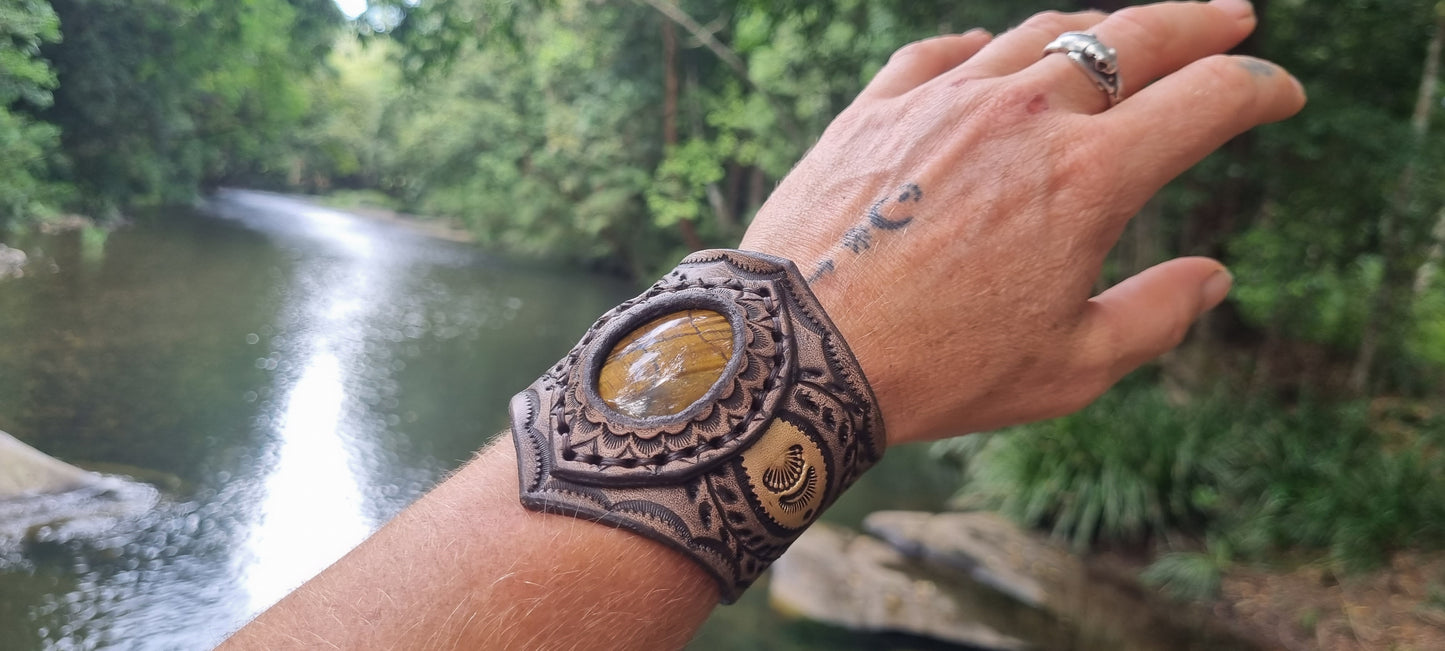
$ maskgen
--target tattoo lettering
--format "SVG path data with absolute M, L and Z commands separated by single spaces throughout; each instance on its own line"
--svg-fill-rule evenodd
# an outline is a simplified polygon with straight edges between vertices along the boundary
M 885 213 L 891 213 L 898 209 L 894 206 L 902 206 L 906 209 L 909 204 L 921 203 L 923 196 L 921 188 L 916 183 L 906 183 L 894 194 L 879 200 L 868 209 L 864 220 L 847 230 L 838 243 L 838 247 L 856 255 L 861 254 L 873 246 L 877 232 L 899 231 L 911 224 L 915 216 L 911 215 L 894 218 L 887 217 Z M 832 257 L 819 263 L 807 280 L 810 285 L 830 274 L 837 268 Z
M 807 278 L 807 282 L 811 284 L 815 282 L 830 273 L 834 270 L 834 263 L 832 259 L 826 259 L 819 263 L 812 274 Z
M 868 212 L 869 224 L 876 228 L 884 230 L 898 230 L 908 225 L 912 220 L 911 216 L 896 220 L 891 220 L 883 216 L 881 212 L 883 201 L 875 204 Z
M 872 237 L 868 228 L 862 225 L 858 225 L 851 228 L 846 232 L 840 241 L 842 245 L 850 250 L 854 253 L 860 253 L 870 247 L 872 242 Z

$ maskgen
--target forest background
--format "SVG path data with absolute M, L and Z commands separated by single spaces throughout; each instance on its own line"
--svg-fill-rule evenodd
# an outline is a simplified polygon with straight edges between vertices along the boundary
M 898 46 L 924 36 L 982 26 L 999 32 L 1039 9 L 1120 8 L 1121 2 L 982 0 L 942 3 L 847 0 L 602 0 L 373 2 L 369 12 L 350 20 L 329 0 L 0 0 L 0 233 L 38 227 L 74 214 L 117 224 L 147 206 L 193 202 L 219 186 L 237 186 L 329 195 L 338 204 L 367 204 L 453 221 L 488 248 L 647 280 L 691 249 L 734 244 L 769 191 Z M 938 445 L 938 458 L 964 469 L 959 502 L 999 509 L 1085 549 L 1107 546 L 1165 554 L 1151 576 L 1183 594 L 1208 598 L 1231 563 L 1303 558 L 1348 570 L 1382 562 L 1399 550 L 1439 551 L 1445 544 L 1445 403 L 1441 395 L 1445 356 L 1445 202 L 1438 85 L 1445 8 L 1423 0 L 1258 0 L 1261 28 L 1240 50 L 1279 62 L 1303 80 L 1312 100 L 1302 116 L 1240 137 L 1166 189 L 1137 216 L 1109 260 L 1100 288 L 1177 255 L 1208 254 L 1226 261 L 1238 278 L 1231 299 L 1198 326 L 1185 347 L 1135 375 L 1081 415 Z

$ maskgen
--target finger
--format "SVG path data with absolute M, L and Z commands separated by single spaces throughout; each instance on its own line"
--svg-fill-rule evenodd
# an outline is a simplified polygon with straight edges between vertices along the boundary
M 1130 371 L 1177 346 L 1198 317 L 1222 302 L 1231 287 L 1232 277 L 1218 261 L 1202 257 L 1186 257 L 1168 261 L 1150 268 L 1105 291 L 1088 302 L 1082 325 L 1083 334 L 1082 363 L 1086 368 L 1101 372 L 1106 383 L 1097 388 L 1100 393 Z
M 996 77 L 1011 74 L 1024 69 L 1040 59 L 1043 48 L 1062 33 L 1070 31 L 1087 31 L 1105 18 L 1106 14 L 1095 10 L 1075 13 L 1045 12 L 1033 16 L 1015 28 L 998 36 L 965 64 L 958 68 L 959 73 L 974 77 Z
M 939 36 L 911 43 L 897 50 L 858 97 L 883 99 L 899 96 L 948 71 L 969 59 L 990 42 L 993 36 L 986 31 L 979 29 L 960 34 Z
M 1098 127 L 1108 150 L 1094 152 L 1117 163 L 1116 175 L 1132 181 L 1127 186 L 1146 197 L 1234 137 L 1255 126 L 1288 118 L 1303 108 L 1306 99 L 1303 87 L 1288 73 L 1272 63 L 1251 57 L 1219 55 L 1201 60 L 1141 91 L 1135 98 L 1099 115 L 1086 118 Z
M 1100 42 L 1116 51 L 1122 89 L 1119 97 L 1126 98 L 1156 80 L 1204 57 L 1225 52 L 1247 37 L 1257 23 L 1253 9 L 1247 0 L 1214 0 L 1208 3 L 1176 2 L 1130 7 L 1114 13 L 1091 30 Z M 1049 104 L 1083 112 L 1094 113 L 1110 107 L 1110 99 L 1094 83 L 1091 77 L 1079 68 L 1080 64 L 1063 55 L 1044 57 L 1026 71 L 1026 75 L 1047 81 L 1048 86 L 1055 89 Z

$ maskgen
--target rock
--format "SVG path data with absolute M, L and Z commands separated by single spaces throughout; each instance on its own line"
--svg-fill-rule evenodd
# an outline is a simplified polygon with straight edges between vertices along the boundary
M 87 487 L 98 483 L 102 476 L 65 463 L 38 451 L 0 430 L 0 500 L 13 499 L 37 495 L 61 493 Z
M 13 565 L 23 558 L 25 550 L 37 545 L 62 544 L 75 540 L 103 540 L 119 523 L 136 520 L 152 510 L 158 502 L 159 492 L 152 486 L 118 477 L 86 471 L 48 456 L 0 431 L 0 570 Z
M 1087 571 L 1082 562 L 1059 546 L 1028 533 L 1000 515 L 990 512 L 931 513 L 896 511 L 881 511 L 869 515 L 864 522 L 865 531 L 887 542 L 907 555 L 959 571 L 1027 605 L 1058 611 L 1057 603 L 1051 604 L 1050 597 L 1074 594 L 1083 589 L 1087 578 Z
M 876 632 L 890 631 L 910 633 L 986 649 L 1010 650 L 1031 648 L 1025 641 L 994 629 L 979 616 L 977 595 L 961 594 L 955 585 L 939 582 L 935 574 L 882 541 L 819 522 L 806 531 L 773 566 L 769 594 L 774 607 L 784 613 L 839 625 L 854 630 Z
M 1184 649 L 1249 649 L 1254 647 L 1236 636 L 1215 619 L 1207 605 L 1184 604 L 1164 599 L 1139 585 L 1132 571 L 1072 555 L 1067 549 L 992 512 L 930 513 L 889 511 L 873 513 L 864 520 L 864 529 L 937 577 L 955 574 L 1006 598 L 1026 611 L 1041 614 L 1046 620 L 1019 628 L 1008 628 L 1009 619 L 997 619 L 998 611 L 976 610 L 970 615 L 1043 648 L 1102 648 L 1138 651 L 1176 651 Z
M 0 244 L 0 279 L 12 277 L 20 277 L 24 275 L 23 269 L 28 260 L 27 256 L 23 251 Z

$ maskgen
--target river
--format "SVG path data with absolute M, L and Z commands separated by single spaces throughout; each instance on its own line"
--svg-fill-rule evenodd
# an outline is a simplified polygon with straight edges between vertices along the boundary
M 205 649 L 355 545 L 469 457 L 505 425 L 507 399 L 568 350 L 594 317 L 639 289 L 623 281 L 502 259 L 466 245 L 431 238 L 405 225 L 363 218 L 281 195 L 225 190 L 202 209 L 159 212 L 109 234 L 92 230 L 26 237 L 14 242 L 33 255 L 26 278 L 0 282 L 0 428 L 57 457 L 92 468 L 136 476 L 161 486 L 161 500 L 146 515 L 87 537 L 46 536 L 16 553 L 0 555 L 0 649 Z M 765 583 L 712 617 L 691 649 L 834 649 L 931 648 L 929 642 L 849 633 L 777 617 L 767 606 Z M 936 508 L 952 480 L 918 448 L 899 448 L 838 503 L 827 518 L 850 525 L 874 508 Z

